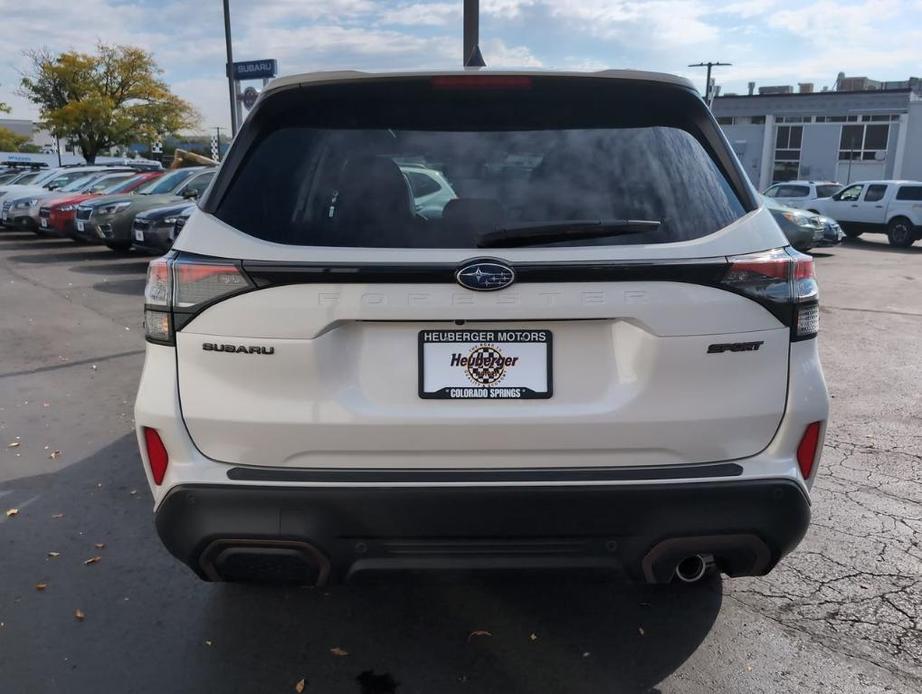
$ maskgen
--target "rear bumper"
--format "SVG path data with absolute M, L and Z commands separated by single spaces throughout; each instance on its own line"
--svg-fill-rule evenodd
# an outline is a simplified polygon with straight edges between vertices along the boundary
M 678 561 L 693 554 L 711 554 L 720 570 L 732 576 L 765 574 L 802 539 L 810 519 L 809 501 L 803 486 L 787 478 L 667 484 L 524 486 L 304 487 L 209 485 L 183 485 L 171 488 L 156 512 L 156 527 L 168 550 L 206 580 L 287 580 L 311 584 L 348 582 L 372 575 L 413 571 L 568 570 L 609 573 L 651 583 L 671 580 Z

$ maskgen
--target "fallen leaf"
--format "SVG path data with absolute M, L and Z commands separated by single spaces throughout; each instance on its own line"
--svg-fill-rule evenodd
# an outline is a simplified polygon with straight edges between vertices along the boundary
M 103 549 L 105 548 L 105 544 L 103 543 L 96 543 L 95 542 L 94 547 L 98 549 Z
M 79 621 L 83 621 L 85 618 L 85 614 L 81 609 L 77 608 L 74 613 L 74 617 Z
M 470 633 L 468 637 L 468 641 L 470 641 L 475 637 L 491 637 L 494 635 L 490 631 L 484 630 L 475 630 Z
M 51 516 L 54 519 L 62 518 L 64 515 L 63 513 L 56 513 Z
M 305 680 L 306 679 L 302 678 L 296 684 L 294 688 L 297 693 L 300 694 L 304 691 L 305 687 Z
M 529 637 L 530 640 L 532 641 L 536 641 L 538 637 L 537 636 L 535 633 L 531 633 Z
M 17 515 L 18 515 L 19 511 L 17 508 L 11 508 L 6 511 L 6 517 L 9 518 L 13 517 Z
M 61 456 L 62 454 L 60 450 L 54 450 L 48 455 L 49 459 L 55 459 Z
M 583 658 L 587 658 L 591 656 L 591 652 L 590 652 L 586 651 L 588 652 L 583 652 L 582 655 Z
M 205 645 L 209 646 L 209 647 L 213 645 L 213 642 L 210 640 L 205 640 Z
M 8 444 L 8 448 L 15 448 L 20 446 L 22 442 L 16 441 L 15 441 Z
M 335 656 L 345 656 L 349 655 L 347 651 L 339 647 L 334 647 L 330 649 L 330 653 Z
M 84 565 L 89 565 L 94 564 L 100 561 L 101 560 L 101 556 L 97 555 L 92 557 L 91 557 L 84 561 Z
M 137 490 L 135 489 L 134 489 L 129 492 L 130 495 L 135 495 L 137 494 Z
M 38 583 L 34 585 L 35 589 L 40 592 L 45 590 L 47 588 L 47 584 L 45 583 Z
M 644 627 L 639 627 L 638 631 L 641 636 L 645 636 L 645 630 L 642 628 Z
M 50 551 L 47 553 L 49 558 L 58 558 L 60 555 L 60 553 L 55 551 Z

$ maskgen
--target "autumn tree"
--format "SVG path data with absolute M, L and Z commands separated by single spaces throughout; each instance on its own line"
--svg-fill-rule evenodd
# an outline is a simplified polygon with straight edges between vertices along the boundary
M 17 152 L 22 151 L 21 148 L 28 143 L 30 138 L 19 134 L 5 127 L 0 127 L 0 151 L 7 152 Z
M 107 46 L 99 43 L 93 55 L 73 51 L 54 55 L 46 50 L 25 52 L 32 64 L 21 82 L 19 93 L 39 106 L 43 122 L 55 136 L 77 143 L 88 163 L 93 163 L 99 151 L 112 146 L 152 141 L 163 135 L 197 127 L 199 115 L 192 106 L 172 93 L 160 76 L 162 72 L 149 52 L 130 46 Z

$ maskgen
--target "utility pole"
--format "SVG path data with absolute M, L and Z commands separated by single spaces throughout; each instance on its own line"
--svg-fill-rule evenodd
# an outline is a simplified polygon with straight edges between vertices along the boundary
M 464 0 L 463 11 L 463 67 L 486 67 L 479 46 L 479 0 Z
M 724 66 L 731 66 L 731 63 L 715 62 L 707 61 L 709 62 L 702 62 L 688 65 L 688 67 L 706 67 L 707 70 L 706 75 L 706 86 L 704 99 L 710 108 L 711 102 L 711 75 L 713 67 Z
M 233 138 L 237 131 L 236 98 L 233 71 L 233 59 L 230 15 L 229 0 L 223 0 L 224 23 L 226 44 L 227 62 L 226 68 L 228 81 L 231 121 L 231 134 Z

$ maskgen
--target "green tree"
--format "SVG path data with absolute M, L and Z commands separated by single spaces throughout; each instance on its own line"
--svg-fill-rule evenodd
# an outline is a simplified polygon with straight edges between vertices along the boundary
M 140 141 L 151 141 L 162 135 L 196 127 L 200 117 L 192 106 L 172 93 L 166 83 L 158 76 L 162 74 L 150 53 L 135 47 L 98 45 L 94 55 L 70 51 L 55 56 L 46 50 L 26 52 L 32 67 L 22 79 L 19 93 L 39 106 L 42 119 L 55 136 L 69 139 L 78 144 L 86 161 L 91 164 L 101 150 L 116 145 L 126 145 Z
M 20 135 L 9 129 L 4 127 L 0 127 L 0 151 L 11 152 L 17 152 L 21 151 L 21 147 L 25 146 L 29 141 L 29 137 Z

